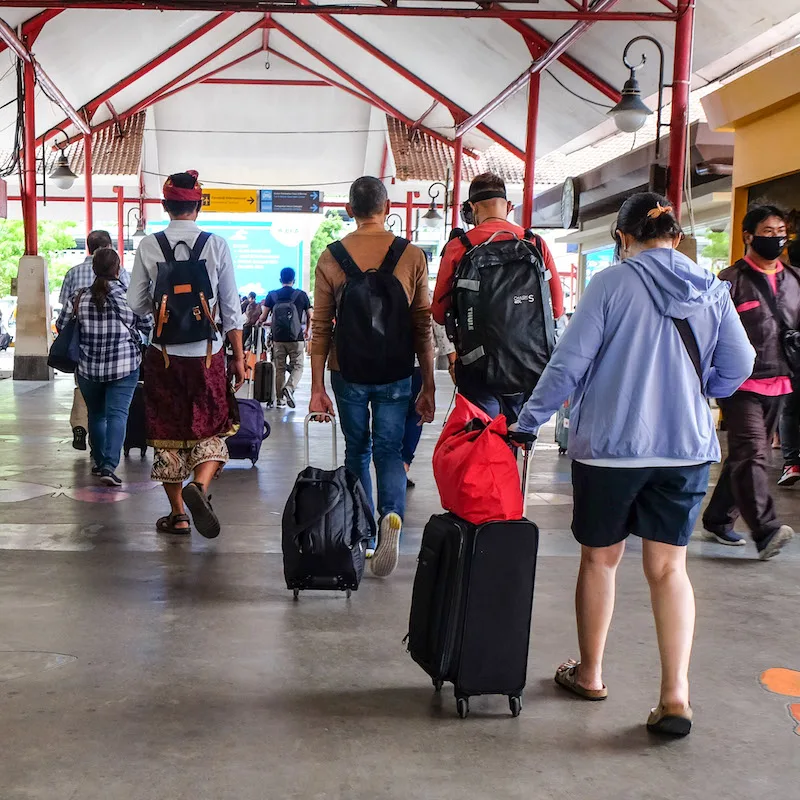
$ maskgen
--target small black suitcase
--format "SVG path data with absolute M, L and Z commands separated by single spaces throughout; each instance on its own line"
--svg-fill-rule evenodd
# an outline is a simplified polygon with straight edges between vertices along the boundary
M 511 714 L 520 714 L 526 677 L 539 530 L 536 525 L 527 520 L 490 522 L 475 526 L 450 513 L 433 516 L 425 527 L 413 589 L 407 648 L 413 658 L 431 677 L 438 692 L 445 681 L 453 683 L 459 717 L 464 718 L 469 714 L 469 697 L 485 694 L 508 695 Z M 523 473 L 523 492 L 527 483 L 527 452 Z
M 258 361 L 255 366 L 254 370 L 253 385 L 253 398 L 259 402 L 266 404 L 271 407 L 275 402 L 275 371 L 273 362 L 269 361 Z
M 144 397 L 144 386 L 143 382 L 138 382 L 130 405 L 125 438 L 123 447 L 125 457 L 129 456 L 131 449 L 140 449 L 142 459 L 146 456 L 147 446 L 147 439 Z
M 344 467 L 338 467 L 336 419 L 332 415 L 311 413 L 304 420 L 304 469 L 298 476 L 284 510 L 282 521 L 282 547 L 286 584 L 297 601 L 301 590 L 345 590 L 347 599 L 359 586 L 365 565 L 367 541 L 376 536 L 376 526 L 367 497 L 358 478 Z M 333 448 L 333 469 L 327 470 L 311 467 L 309 463 L 309 425 L 312 419 L 326 416 L 331 427 Z

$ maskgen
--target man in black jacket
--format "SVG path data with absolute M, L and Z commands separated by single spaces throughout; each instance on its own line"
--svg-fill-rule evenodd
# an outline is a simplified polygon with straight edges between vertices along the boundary
M 793 529 L 778 520 L 769 488 L 768 467 L 771 455 L 771 444 L 785 398 L 792 390 L 789 366 L 782 345 L 783 331 L 800 327 L 800 272 L 779 261 L 787 242 L 786 218 L 781 210 L 773 206 L 765 205 L 751 208 L 743 220 L 743 235 L 747 248 L 745 257 L 720 273 L 720 280 L 730 281 L 733 300 L 757 356 L 753 374 L 732 397 L 719 401 L 728 433 L 728 455 L 714 493 L 703 517 L 708 539 L 730 545 L 744 545 L 744 539 L 732 531 L 740 512 L 750 530 L 762 560 L 772 558 L 793 537 Z

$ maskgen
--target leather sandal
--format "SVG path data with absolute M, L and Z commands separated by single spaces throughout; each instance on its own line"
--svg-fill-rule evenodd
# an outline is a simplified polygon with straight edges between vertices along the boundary
M 555 676 L 555 681 L 558 685 L 584 699 L 591 701 L 598 701 L 607 699 L 608 695 L 607 687 L 598 690 L 588 689 L 580 685 L 577 681 L 577 669 L 580 663 L 571 659 L 558 667 Z
M 188 515 L 184 514 L 180 514 L 170 513 L 171 514 L 158 519 L 156 525 L 158 533 L 187 535 L 191 533 L 191 521 Z M 184 527 L 177 527 L 177 523 L 189 523 Z

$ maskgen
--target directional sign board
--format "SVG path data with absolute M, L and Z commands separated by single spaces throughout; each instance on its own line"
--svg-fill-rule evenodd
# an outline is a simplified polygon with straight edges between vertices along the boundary
M 322 193 L 318 191 L 266 190 L 260 191 L 260 211 L 264 213 L 316 213 L 321 211 Z
M 255 189 L 220 189 L 204 188 L 202 194 L 202 212 L 225 212 L 230 213 L 259 212 L 259 191 Z

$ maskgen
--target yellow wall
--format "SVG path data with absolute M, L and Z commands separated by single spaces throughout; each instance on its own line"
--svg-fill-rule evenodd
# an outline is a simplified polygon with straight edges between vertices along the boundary
M 735 131 L 734 156 L 732 223 L 732 261 L 741 258 L 744 253 L 740 232 L 748 201 L 748 187 L 800 171 L 800 82 L 797 77 L 800 72 L 800 47 L 795 49 L 713 92 L 702 100 L 710 124 L 715 130 Z

